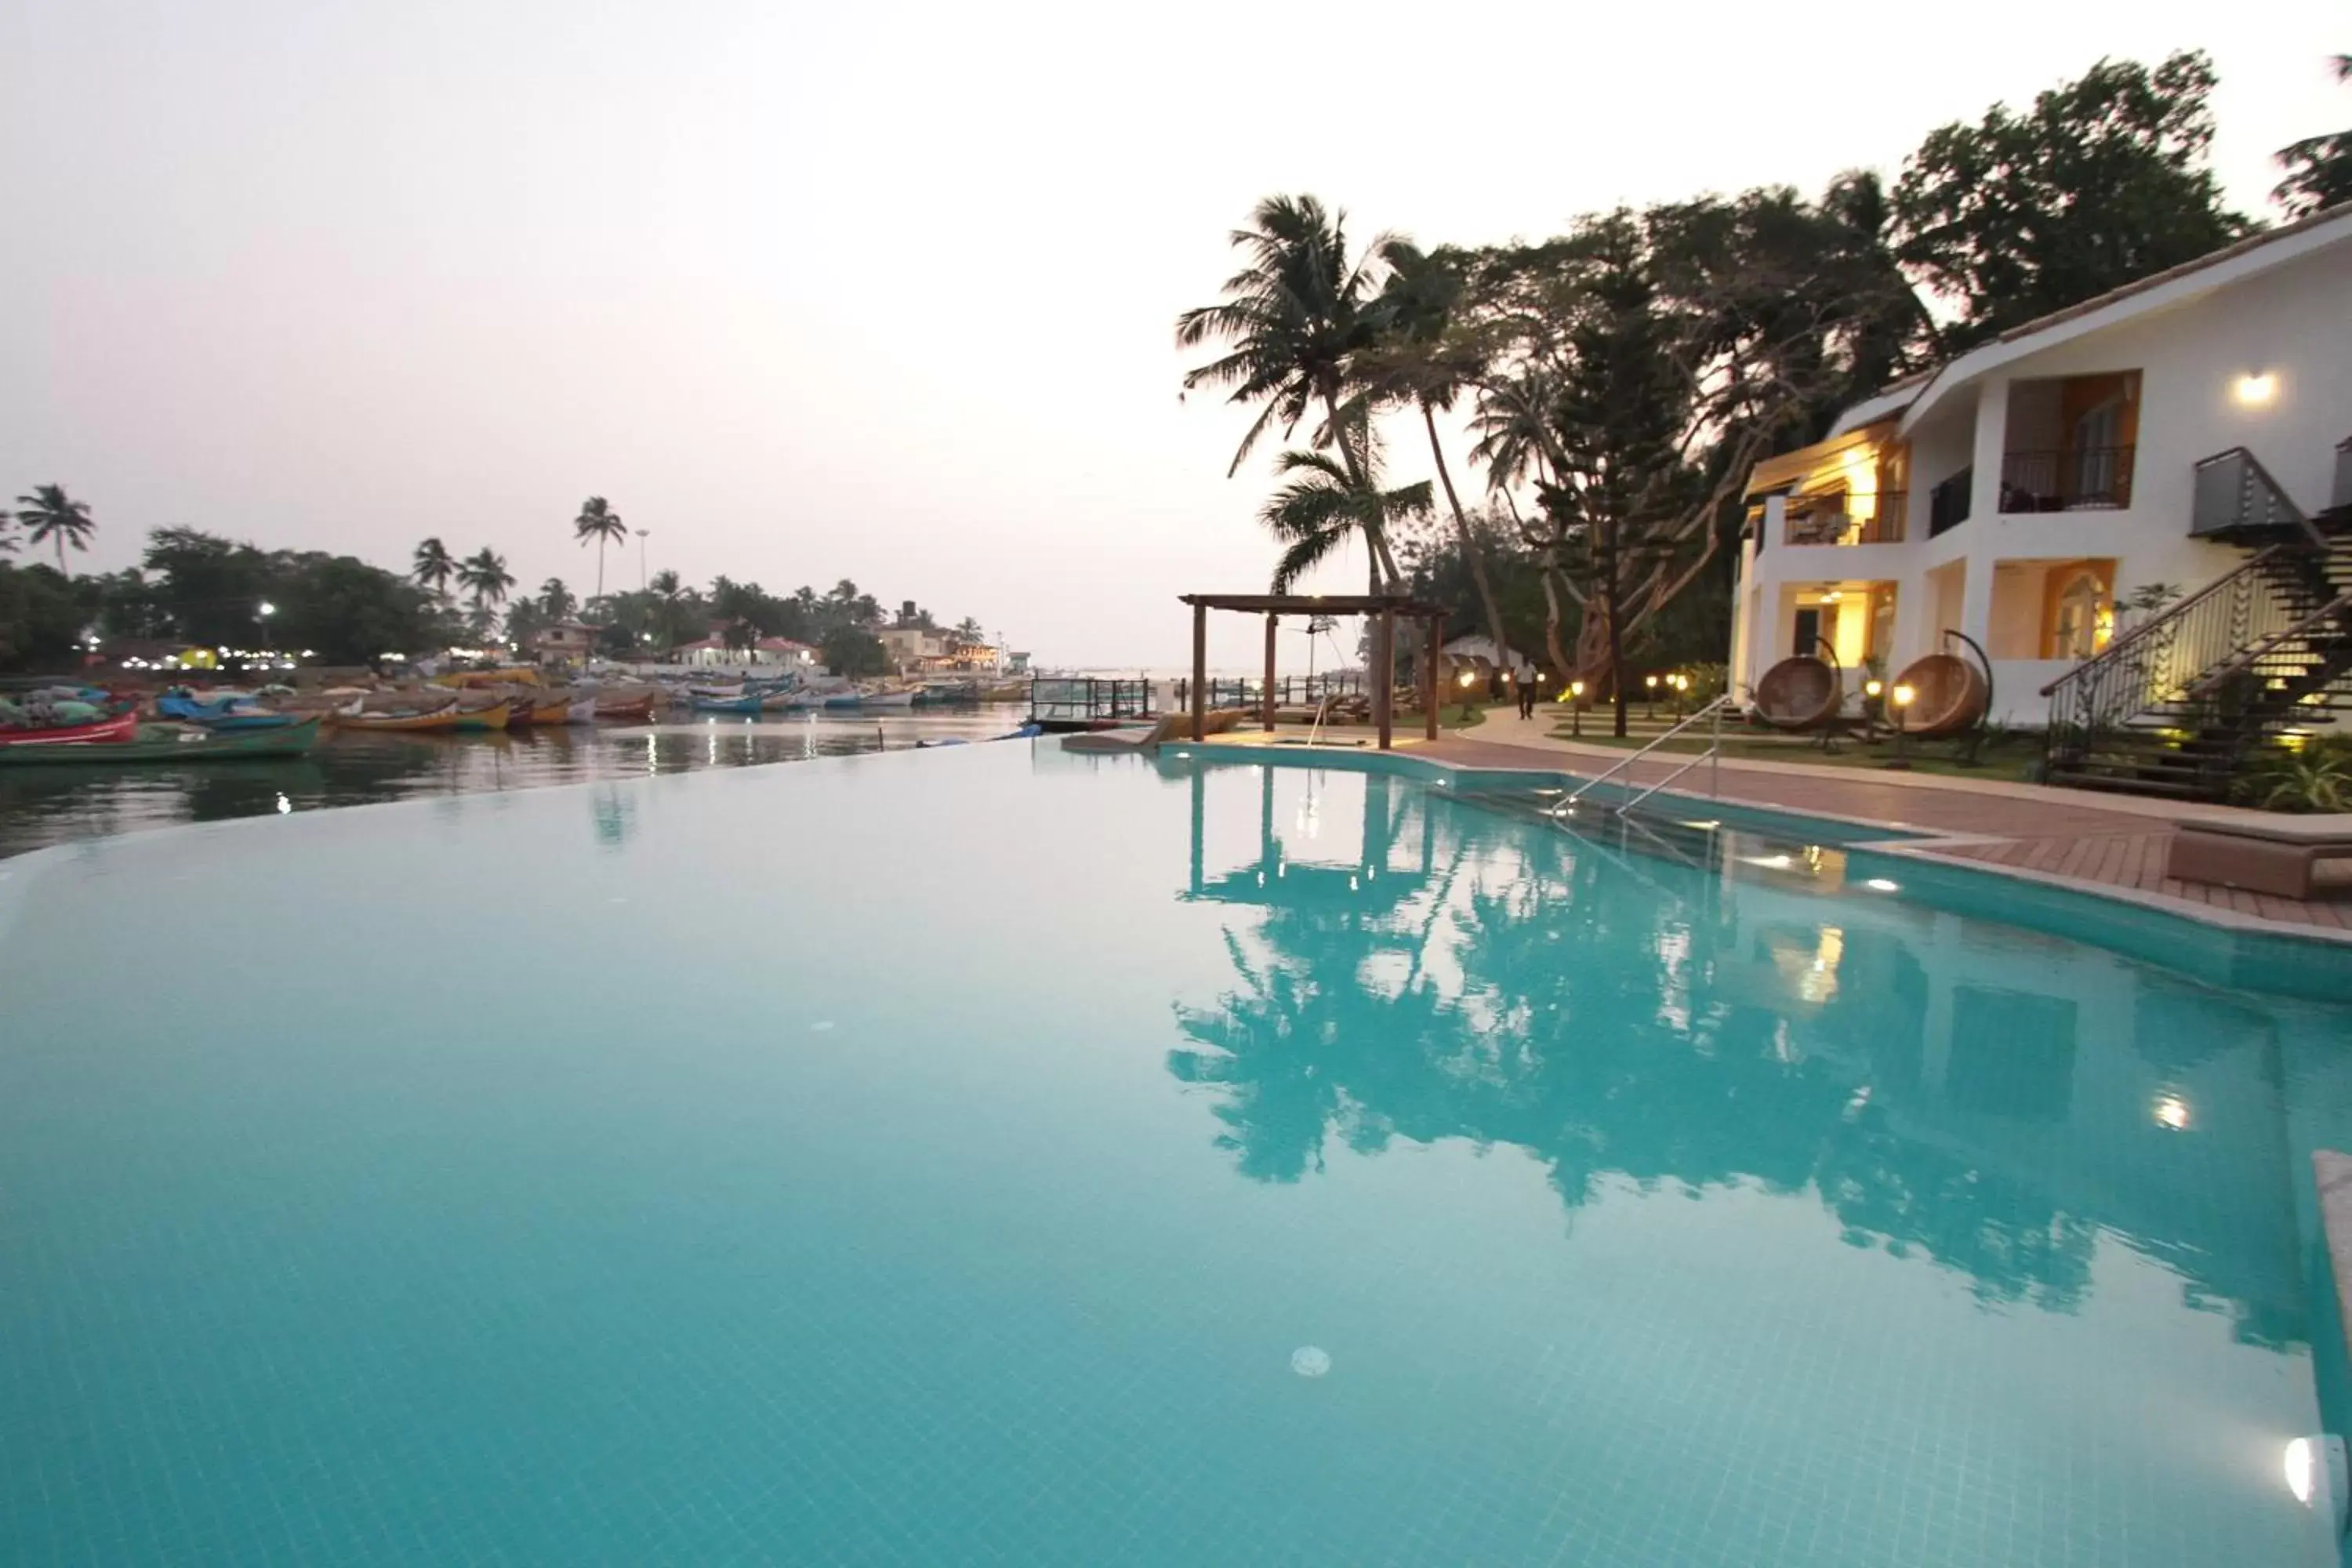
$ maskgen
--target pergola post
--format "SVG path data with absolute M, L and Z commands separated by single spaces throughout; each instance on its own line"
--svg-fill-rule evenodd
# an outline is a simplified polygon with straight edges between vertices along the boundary
M 1204 603 L 1193 605 L 1193 623 L 1191 700 L 1192 737 L 1196 743 L 1205 740 L 1206 678 L 1206 632 L 1208 607 Z
M 1424 739 L 1434 742 L 1439 736 L 1438 712 L 1440 697 L 1438 665 L 1441 650 L 1442 619 L 1433 616 L 1426 620 L 1424 666 L 1423 675 L 1423 698 L 1424 708 Z
M 1392 749 L 1393 730 L 1394 662 L 1394 612 L 1392 606 L 1383 605 L 1379 612 L 1377 618 L 1372 674 L 1377 683 L 1374 689 L 1374 707 L 1378 735 L 1378 748 L 1384 752 Z
M 1263 680 L 1261 696 L 1262 727 L 1270 733 L 1276 727 L 1276 691 L 1278 616 L 1269 612 L 1265 617 Z

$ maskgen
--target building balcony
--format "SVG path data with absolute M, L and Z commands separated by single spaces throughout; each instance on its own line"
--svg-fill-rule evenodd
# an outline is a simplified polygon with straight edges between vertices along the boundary
M 2135 448 L 2127 445 L 2007 452 L 2003 458 L 2000 506 L 2003 513 L 2036 513 L 2121 509 L 2130 506 Z
M 1784 542 L 1790 546 L 1846 546 L 1903 542 L 1907 494 L 1896 489 L 1866 494 L 1838 494 L 1790 500 L 1784 527 Z

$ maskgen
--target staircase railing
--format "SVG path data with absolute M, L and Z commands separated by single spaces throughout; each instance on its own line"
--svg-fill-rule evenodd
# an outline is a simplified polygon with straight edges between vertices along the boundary
M 2080 756 L 2138 715 L 2188 699 L 2196 689 L 2242 658 L 2248 648 L 2292 627 L 2309 612 L 2288 598 L 2264 565 L 2291 547 L 2273 544 L 2226 575 L 2129 631 L 2101 652 L 2041 689 L 2051 703 L 2044 752 L 2051 761 Z

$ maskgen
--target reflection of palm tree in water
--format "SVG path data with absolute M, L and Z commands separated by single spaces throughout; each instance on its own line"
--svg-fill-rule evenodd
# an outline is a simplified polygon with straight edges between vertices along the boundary
M 1209 1008 L 1179 1007 L 1172 1076 L 1216 1090 L 1220 1144 L 1253 1180 L 1293 1183 L 1321 1168 L 1328 1138 L 1372 1154 L 1396 1138 L 1516 1145 L 1540 1159 L 1571 1213 L 1610 1181 L 1817 1194 L 1854 1245 L 1922 1253 L 1969 1274 L 1980 1298 L 2069 1311 L 2088 1292 L 2091 1259 L 2103 1231 L 2113 1230 L 2189 1276 L 2191 1300 L 2229 1299 L 2242 1337 L 2270 1342 L 2299 1333 L 2294 1309 L 2237 1255 L 2190 1236 L 2160 1237 L 2161 1202 L 2118 1215 L 2071 1164 L 2035 1165 L 2029 1143 L 2009 1163 L 1972 1154 L 1969 1140 L 2001 1137 L 1922 1079 L 1930 985 L 1917 953 L 1884 928 L 1842 931 L 1843 984 L 1817 1004 L 1795 997 L 1767 943 L 1781 933 L 1739 929 L 1717 904 L 1706 874 L 1644 861 L 1638 875 L 1674 895 L 1627 891 L 1637 872 L 1570 836 L 1529 834 L 1484 812 L 1422 798 L 1445 827 L 1447 873 L 1406 897 L 1333 897 L 1330 883 L 1268 874 L 1255 927 L 1226 938 L 1238 984 Z M 2069 1133 L 2070 1107 L 2019 1106 L 2021 1125 Z

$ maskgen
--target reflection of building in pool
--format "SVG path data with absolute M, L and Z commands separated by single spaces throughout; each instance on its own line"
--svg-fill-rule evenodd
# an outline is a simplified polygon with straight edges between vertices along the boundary
M 1516 1144 L 1541 1159 L 1571 1208 L 1619 1182 L 1740 1184 L 1817 1196 L 1853 1242 L 1965 1270 L 1980 1298 L 2069 1310 L 2089 1289 L 2103 1237 L 2159 1260 L 2181 1275 L 2189 1300 L 2228 1311 L 2242 1337 L 2276 1343 L 2304 1331 L 2272 1020 L 2256 1007 L 2116 957 L 1854 891 L 1826 904 L 1802 867 L 1737 866 L 1738 881 L 1517 826 L 1389 781 L 1329 773 L 1317 804 L 1324 831 L 1360 821 L 1367 837 L 1335 858 L 1301 826 L 1290 772 L 1223 768 L 1193 773 L 1195 788 L 1276 790 L 1260 814 L 1260 846 L 1195 847 L 1186 895 L 1251 907 L 1228 924 L 1235 983 L 1213 1006 L 1179 1008 L 1174 1076 L 1214 1091 L 1221 1142 L 1255 1179 L 1293 1182 L 1319 1168 L 1331 1137 L 1369 1154 L 1397 1139 Z

